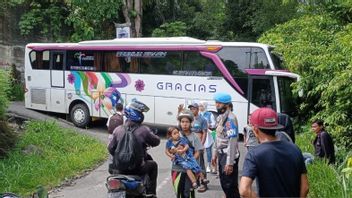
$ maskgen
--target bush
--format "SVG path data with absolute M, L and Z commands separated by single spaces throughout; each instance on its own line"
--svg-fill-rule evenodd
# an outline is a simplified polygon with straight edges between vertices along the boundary
M 0 69 L 0 120 L 3 120 L 5 116 L 5 114 L 7 107 L 9 101 L 8 96 L 10 88 L 9 79 L 9 75 L 7 71 L 3 70 Z
M 11 71 L 10 75 L 11 81 L 10 79 L 11 86 L 9 98 L 13 101 L 23 101 L 24 99 L 24 86 L 21 80 L 21 73 L 16 69 L 16 65 L 12 64 L 14 65 L 11 65 Z
M 337 171 L 334 166 L 329 165 L 324 161 L 316 158 L 312 163 L 307 166 L 309 185 L 309 192 L 308 196 L 313 198 L 318 197 L 326 198 L 333 197 L 343 197 L 344 193 L 343 187 L 341 179 L 340 171 Z M 304 152 L 314 153 L 314 149 L 312 143 L 315 136 L 314 133 L 309 131 L 308 125 L 303 128 L 304 133 L 299 134 L 296 139 L 296 142 L 300 149 Z M 346 153 L 343 154 L 346 156 Z
M 14 147 L 17 137 L 13 130 L 12 129 L 8 127 L 7 122 L 3 121 L 0 121 L 0 159 L 6 156 L 9 151 Z

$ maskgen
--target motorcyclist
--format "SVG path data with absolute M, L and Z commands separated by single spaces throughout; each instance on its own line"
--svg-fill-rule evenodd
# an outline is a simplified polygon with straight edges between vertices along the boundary
M 150 109 L 143 103 L 134 99 L 131 103 L 126 106 L 124 113 L 127 119 L 124 125 L 116 128 L 113 133 L 113 137 L 111 141 L 108 146 L 109 153 L 114 155 L 115 150 L 119 141 L 123 136 L 125 132 L 124 130 L 124 126 L 128 127 L 133 128 L 137 127 L 133 133 L 137 140 L 137 142 L 141 144 L 144 149 L 144 160 L 141 166 L 135 170 L 128 172 L 121 172 L 118 170 L 113 170 L 114 173 L 129 174 L 138 175 L 142 176 L 148 174 L 150 181 L 150 188 L 147 189 L 147 194 L 153 194 L 156 198 L 156 190 L 158 170 L 158 166 L 156 162 L 148 155 L 146 151 L 148 146 L 154 147 L 160 145 L 160 138 L 152 132 L 150 128 L 142 124 L 144 117 L 143 112 L 146 112 Z

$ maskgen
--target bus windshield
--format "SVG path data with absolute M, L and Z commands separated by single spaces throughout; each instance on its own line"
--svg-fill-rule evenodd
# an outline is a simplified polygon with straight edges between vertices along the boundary
M 283 66 L 283 62 L 282 57 L 278 54 L 274 52 L 272 51 L 274 50 L 270 50 L 270 55 L 275 68 L 276 69 L 286 69 Z
M 280 100 L 281 112 L 287 114 L 291 116 L 293 116 L 295 115 L 297 111 L 296 107 L 295 100 L 293 97 L 291 85 L 295 80 L 291 78 L 285 77 L 279 77 L 277 78 L 278 80 L 279 94 Z

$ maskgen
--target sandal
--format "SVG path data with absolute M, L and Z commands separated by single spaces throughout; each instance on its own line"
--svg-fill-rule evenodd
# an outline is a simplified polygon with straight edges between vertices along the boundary
M 200 183 L 205 185 L 209 183 L 210 181 L 206 179 L 204 179 L 201 181 L 202 182 Z
M 201 193 L 205 192 L 207 189 L 207 188 L 203 183 L 198 189 L 197 191 Z

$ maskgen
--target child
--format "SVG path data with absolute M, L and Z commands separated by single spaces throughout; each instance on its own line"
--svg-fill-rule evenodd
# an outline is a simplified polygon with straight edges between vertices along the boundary
M 165 152 L 167 156 L 169 156 L 174 163 L 182 166 L 183 169 L 185 169 L 188 176 L 192 183 L 192 188 L 196 188 L 198 187 L 197 182 L 197 180 L 194 174 L 194 173 L 198 176 L 199 176 L 202 182 L 202 184 L 206 184 L 210 182 L 205 178 L 203 172 L 202 174 L 202 170 L 193 156 L 193 152 L 188 143 L 186 139 L 186 138 L 180 136 L 180 133 L 178 129 L 174 127 L 170 127 L 167 132 L 167 137 L 169 138 L 166 144 L 166 148 Z

